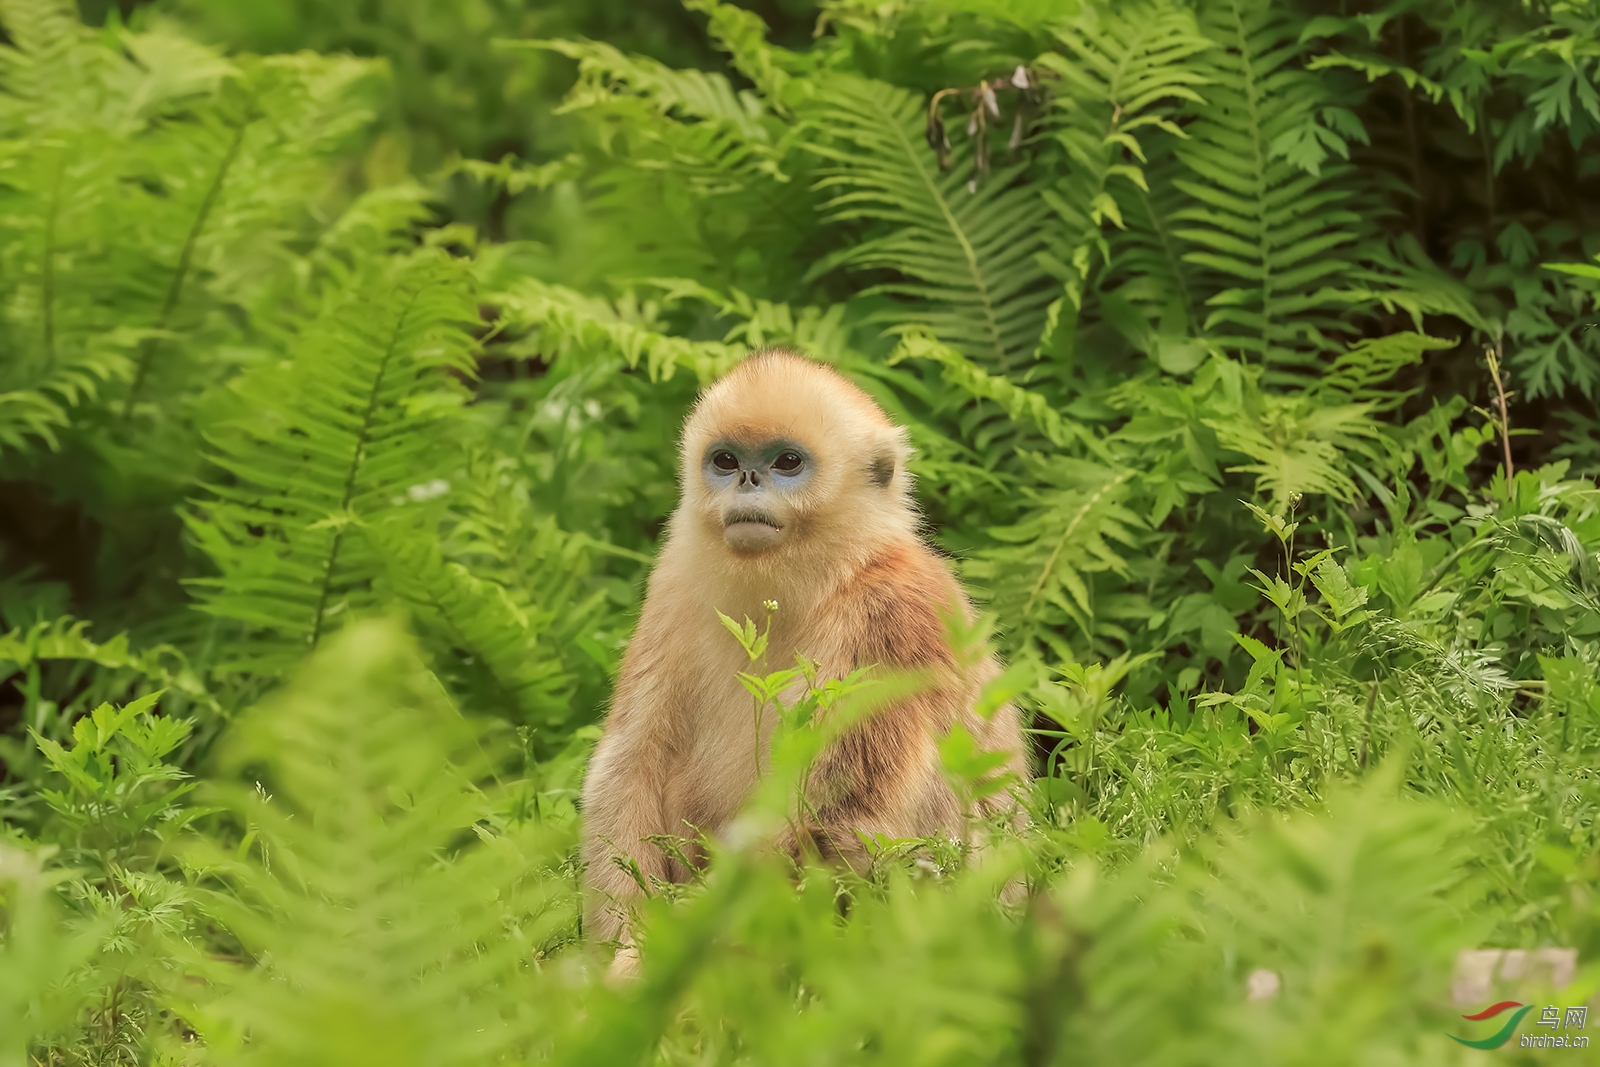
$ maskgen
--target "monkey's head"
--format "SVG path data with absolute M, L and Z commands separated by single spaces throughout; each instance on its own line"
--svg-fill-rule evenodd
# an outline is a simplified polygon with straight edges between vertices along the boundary
M 916 523 L 905 462 L 910 453 L 904 429 L 893 424 L 874 399 L 832 369 L 783 348 L 754 354 L 704 392 L 688 419 L 681 442 L 682 498 L 680 510 L 698 535 L 720 543 L 739 558 L 786 557 L 812 549 L 826 551 L 913 532 Z

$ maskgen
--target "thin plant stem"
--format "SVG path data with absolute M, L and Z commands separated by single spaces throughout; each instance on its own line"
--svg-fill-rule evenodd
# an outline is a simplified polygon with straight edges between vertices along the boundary
M 1503 450 L 1503 464 L 1504 474 L 1508 489 L 1514 475 L 1514 468 L 1509 437 L 1508 395 L 1505 390 L 1501 370 L 1503 363 L 1502 338 L 1497 335 L 1492 348 L 1486 348 L 1486 354 L 1491 375 L 1496 391 L 1496 404 L 1499 414 L 1498 426 Z

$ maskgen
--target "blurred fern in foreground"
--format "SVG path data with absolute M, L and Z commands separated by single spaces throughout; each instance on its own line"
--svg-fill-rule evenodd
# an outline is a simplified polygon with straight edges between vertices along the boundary
M 527 971 L 572 933 L 575 911 L 572 882 L 559 871 L 573 827 L 502 818 L 507 788 L 493 784 L 493 747 L 450 705 L 399 628 L 371 623 L 353 628 L 312 661 L 286 689 L 243 718 L 221 757 L 223 768 L 250 775 L 211 788 L 235 825 L 249 829 L 237 847 L 227 840 L 198 845 L 184 856 L 185 867 L 207 886 L 207 909 L 236 937 L 249 965 L 200 962 L 203 986 L 175 985 L 171 993 L 192 1005 L 181 1012 L 214 1056 L 232 1063 L 479 1063 L 529 1049 L 554 1022 Z

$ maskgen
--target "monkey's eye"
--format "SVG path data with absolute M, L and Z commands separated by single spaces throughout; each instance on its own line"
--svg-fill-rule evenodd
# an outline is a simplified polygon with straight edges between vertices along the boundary
M 726 473 L 730 473 L 739 469 L 739 463 L 737 458 L 731 451 L 723 450 L 714 454 L 711 461 L 713 466 L 719 471 Z
M 790 450 L 780 454 L 773 462 L 773 469 L 781 473 L 788 474 L 796 473 L 801 467 L 803 463 L 803 459 L 797 452 Z

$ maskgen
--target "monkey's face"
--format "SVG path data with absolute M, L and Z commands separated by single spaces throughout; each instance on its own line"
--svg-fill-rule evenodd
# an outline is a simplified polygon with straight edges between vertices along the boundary
M 802 513 L 803 491 L 814 475 L 815 461 L 809 449 L 791 439 L 778 438 L 757 442 L 742 442 L 725 439 L 714 442 L 704 452 L 701 471 L 722 527 L 722 537 L 731 550 L 742 555 L 757 555 L 772 550 L 790 538 Z

